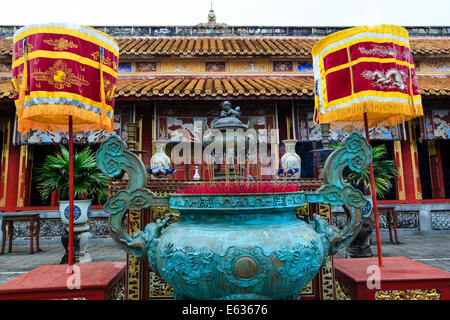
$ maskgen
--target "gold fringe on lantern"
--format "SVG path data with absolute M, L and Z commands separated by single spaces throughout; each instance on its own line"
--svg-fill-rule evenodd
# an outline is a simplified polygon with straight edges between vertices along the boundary
M 114 128 L 114 120 L 107 117 L 105 110 L 106 122 L 106 126 L 103 122 L 100 114 L 74 107 L 73 105 L 57 104 L 38 104 L 25 108 L 23 111 L 22 117 L 18 119 L 18 123 L 17 130 L 23 134 L 29 131 L 29 129 L 45 131 L 52 131 L 57 132 L 64 131 L 68 131 L 68 115 L 72 116 L 73 120 L 73 132 L 104 129 L 110 133 Z
M 390 127 L 417 117 L 423 115 L 422 104 L 415 104 L 413 108 L 410 104 L 398 102 L 389 102 L 389 108 L 386 108 L 386 102 L 382 101 L 364 101 L 362 102 L 358 102 L 346 107 L 339 108 L 325 113 L 318 113 L 318 119 L 319 123 L 331 123 L 337 121 L 345 121 L 350 122 L 363 121 L 363 116 L 365 112 L 372 123 L 376 123 L 385 121 Z

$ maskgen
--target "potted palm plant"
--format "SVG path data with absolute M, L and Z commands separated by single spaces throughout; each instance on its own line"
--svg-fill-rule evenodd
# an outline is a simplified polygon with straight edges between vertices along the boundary
M 374 174 L 376 194 L 377 198 L 384 198 L 393 186 L 392 181 L 394 177 L 398 176 L 398 172 L 395 168 L 395 164 L 393 160 L 388 160 L 384 159 L 388 151 L 383 143 L 372 148 L 372 162 Z M 363 257 L 369 257 L 373 256 L 369 243 L 372 232 L 372 228 L 370 222 L 370 216 L 364 219 L 363 225 L 359 233 L 346 249 L 346 256 L 350 258 Z M 357 187 L 360 186 L 364 189 L 364 193 L 369 201 L 371 201 L 370 190 L 370 173 L 369 168 L 366 168 L 359 173 L 353 172 L 349 172 L 347 176 L 348 182 Z M 339 141 L 335 141 L 330 145 L 330 149 L 338 149 L 342 146 Z
M 74 154 L 73 160 L 74 176 L 74 225 L 82 225 L 86 224 L 90 216 L 92 199 L 96 199 L 100 202 L 104 201 L 107 196 L 107 191 L 108 177 L 97 168 L 95 155 L 89 146 L 81 152 Z M 45 160 L 42 166 L 36 169 L 35 181 L 37 182 L 37 188 L 43 201 L 46 201 L 55 190 L 59 191 L 60 201 L 60 215 L 64 224 L 69 225 L 69 151 L 61 144 L 61 152 L 54 155 L 48 155 Z

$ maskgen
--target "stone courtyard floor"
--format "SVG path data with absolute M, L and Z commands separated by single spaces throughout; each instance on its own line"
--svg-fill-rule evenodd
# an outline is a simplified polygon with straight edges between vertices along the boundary
M 417 234 L 411 235 L 402 235 L 399 231 L 399 236 L 400 244 L 391 243 L 388 236 L 382 234 L 382 252 L 384 257 L 393 256 L 403 256 L 435 267 L 450 272 L 450 233 Z M 40 244 L 42 252 L 29 253 L 29 246 L 25 245 L 13 245 L 11 253 L 6 253 L 0 256 L 0 285 L 42 265 L 46 265 L 59 264 L 60 260 L 64 253 L 64 250 L 61 244 Z M 126 261 L 126 254 L 118 248 L 112 240 L 93 243 L 88 244 L 88 250 L 93 262 L 111 262 Z M 376 257 L 377 250 L 375 237 L 372 246 L 372 251 Z M 334 256 L 340 258 L 346 256 L 343 249 Z

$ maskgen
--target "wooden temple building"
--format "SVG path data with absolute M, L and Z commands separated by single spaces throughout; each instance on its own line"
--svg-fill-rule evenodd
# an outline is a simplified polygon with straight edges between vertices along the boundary
M 120 48 L 119 75 L 115 96 L 115 133 L 128 143 L 131 149 L 145 151 L 140 154 L 145 165 L 149 167 L 152 154 L 152 141 L 164 138 L 176 142 L 175 129 L 184 128 L 193 134 L 202 121 L 217 117 L 220 102 L 227 100 L 241 109 L 243 122 L 253 121 L 256 129 L 279 129 L 280 157 L 284 154 L 283 139 L 298 139 L 296 150 L 302 159 L 301 181 L 311 188 L 319 184 L 320 163 L 312 150 L 321 148 L 322 136 L 320 126 L 313 123 L 314 90 L 311 50 L 319 38 L 345 28 L 327 27 L 298 27 L 232 26 L 216 23 L 214 15 L 210 15 L 208 23 L 192 26 L 141 27 L 111 26 L 94 27 L 116 38 Z M 385 199 L 380 199 L 379 206 L 396 207 L 399 229 L 433 232 L 450 229 L 450 27 L 407 27 L 423 99 L 424 116 L 394 128 L 377 128 L 370 131 L 373 145 L 384 143 L 389 151 L 388 158 L 394 160 L 400 174 L 394 181 L 394 186 Z M 35 168 L 43 163 L 45 156 L 59 150 L 58 144 L 68 142 L 65 134 L 33 131 L 24 136 L 17 132 L 13 91 L 11 84 L 12 36 L 20 26 L 0 26 L 0 138 L 1 144 L 0 211 L 9 212 L 42 211 L 41 239 L 59 239 L 58 198 L 57 194 L 45 204 L 40 200 L 33 178 Z M 147 265 L 130 257 L 128 263 L 128 298 L 170 297 L 165 285 L 157 280 Z M 178 185 L 192 180 L 196 165 L 183 164 L 175 166 L 179 171 L 166 182 L 150 182 L 157 192 L 169 192 Z M 332 268 L 328 265 L 320 275 L 320 286 L 316 284 L 306 288 L 305 294 L 317 298 L 335 298 Z M 101 209 L 101 204 L 96 204 L 92 220 L 93 237 L 107 237 L 106 222 L 107 216 Z M 106 135 L 103 131 L 77 133 L 74 138 L 78 149 L 89 143 L 95 150 Z M 131 231 L 143 226 L 166 209 L 144 214 L 130 212 L 129 227 Z M 346 134 L 346 127 L 330 132 L 330 140 L 342 139 Z M 207 168 L 200 165 L 200 176 L 206 177 Z M 28 234 L 17 228 L 15 238 Z M 329 217 L 331 213 L 323 208 L 315 208 Z M 382 229 L 387 225 L 381 216 Z M 170 144 L 165 151 L 170 152 Z

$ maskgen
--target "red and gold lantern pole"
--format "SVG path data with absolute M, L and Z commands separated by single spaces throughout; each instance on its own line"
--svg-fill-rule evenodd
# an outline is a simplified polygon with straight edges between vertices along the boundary
M 73 153 L 73 132 L 104 129 L 109 132 L 113 131 L 114 119 L 114 95 L 117 79 L 119 49 L 115 40 L 106 34 L 89 27 L 63 23 L 25 26 L 14 33 L 13 47 L 12 82 L 15 90 L 14 95 L 17 118 L 17 130 L 23 134 L 27 133 L 30 129 L 43 131 L 68 132 L 69 148 L 69 251 L 68 264 L 72 267 L 74 252 L 74 190 Z
M 73 120 L 71 115 L 68 118 L 69 125 L 68 123 L 69 137 L 69 177 L 69 250 L 68 265 L 71 266 L 73 265 L 74 245 L 74 187 L 73 156 Z
M 369 142 L 369 127 L 378 125 L 393 126 L 423 115 L 420 92 L 415 73 L 415 68 L 409 42 L 409 36 L 406 29 L 398 26 L 390 25 L 356 27 L 343 30 L 327 36 L 318 41 L 312 50 L 315 84 L 315 110 L 314 121 L 318 123 L 330 123 L 331 127 L 336 122 L 352 122 L 353 126 L 360 123 L 364 128 L 366 138 Z M 378 258 L 379 266 L 383 266 L 379 222 L 374 173 L 372 164 L 370 164 L 370 181 L 377 239 Z

